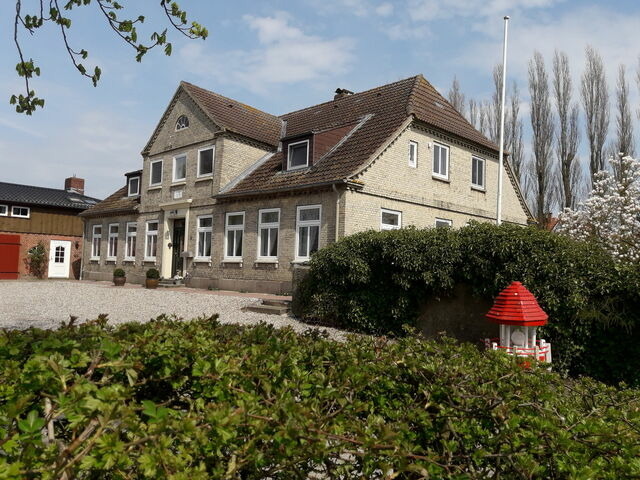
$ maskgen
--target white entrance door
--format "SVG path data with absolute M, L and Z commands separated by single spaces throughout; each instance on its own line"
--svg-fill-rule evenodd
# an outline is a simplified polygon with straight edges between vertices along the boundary
M 50 240 L 50 247 L 49 256 L 48 277 L 50 278 L 69 278 L 70 262 L 71 242 L 69 241 Z

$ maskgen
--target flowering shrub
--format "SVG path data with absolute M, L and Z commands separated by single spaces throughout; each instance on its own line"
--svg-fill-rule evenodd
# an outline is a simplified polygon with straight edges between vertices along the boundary
M 628 156 L 610 160 L 613 172 L 601 171 L 597 173 L 592 192 L 587 200 L 578 206 L 576 210 L 566 209 L 561 216 L 556 231 L 577 239 L 594 241 L 621 261 L 636 262 L 640 260 L 640 161 Z
M 81 326 L 66 325 L 57 331 L 0 331 L 0 478 L 11 480 L 27 478 L 148 478 L 199 479 L 332 478 L 480 479 L 493 478 L 636 478 L 640 473 L 640 402 L 637 390 L 617 390 L 589 379 L 569 380 L 536 365 L 523 370 L 513 358 L 496 352 L 481 353 L 474 347 L 446 339 L 436 342 L 410 337 L 393 342 L 361 336 L 340 344 L 313 332 L 303 335 L 262 325 L 250 328 L 218 324 L 214 318 L 184 322 L 162 319 L 146 324 L 130 324 L 111 329 L 102 318 Z
M 575 240 L 535 228 L 477 223 L 460 229 L 406 229 L 382 232 L 367 231 L 350 236 L 317 252 L 312 259 L 310 272 L 298 289 L 294 303 L 296 315 L 309 322 L 317 322 L 368 333 L 403 335 L 403 324 L 415 326 L 421 304 L 428 299 L 448 295 L 456 284 L 467 284 L 477 296 L 492 299 L 513 280 L 521 281 L 536 297 L 551 319 L 541 334 L 554 344 L 554 367 L 576 375 L 587 374 L 611 383 L 622 381 L 640 385 L 640 281 L 640 271 L 632 265 L 621 265 L 596 244 Z

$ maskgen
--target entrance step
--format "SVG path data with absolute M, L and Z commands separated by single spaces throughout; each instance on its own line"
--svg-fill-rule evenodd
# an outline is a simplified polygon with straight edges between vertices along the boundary
M 168 279 L 164 279 L 159 282 L 158 286 L 163 288 L 167 288 L 184 287 L 184 283 L 183 280 Z
M 242 311 L 249 311 L 259 313 L 277 315 L 286 315 L 290 310 L 290 301 L 286 300 L 263 300 L 259 303 L 242 308 Z

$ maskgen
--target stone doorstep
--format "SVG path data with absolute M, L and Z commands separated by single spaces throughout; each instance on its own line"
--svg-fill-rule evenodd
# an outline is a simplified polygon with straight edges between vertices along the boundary
M 277 315 L 285 315 L 289 313 L 290 309 L 290 300 L 270 299 L 264 299 L 259 303 L 258 303 L 242 308 L 242 311 L 249 311 L 259 313 Z

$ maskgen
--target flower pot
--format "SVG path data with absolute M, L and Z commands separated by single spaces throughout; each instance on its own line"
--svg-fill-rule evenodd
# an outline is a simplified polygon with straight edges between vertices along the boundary
M 115 286 L 123 286 L 126 282 L 126 277 L 113 277 L 113 282 Z
M 147 289 L 155 289 L 157 288 L 159 283 L 159 279 L 153 279 L 147 278 L 145 282 L 145 285 Z

